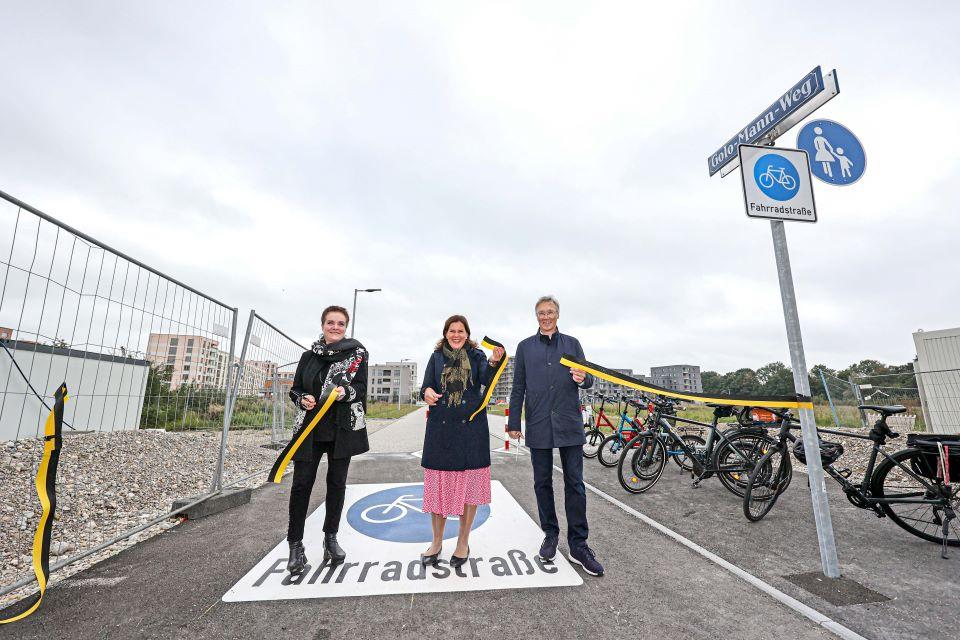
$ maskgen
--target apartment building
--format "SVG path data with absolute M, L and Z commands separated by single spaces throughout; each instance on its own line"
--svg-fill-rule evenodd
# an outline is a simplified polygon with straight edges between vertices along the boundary
M 681 364 L 665 366 L 651 367 L 650 374 L 653 384 L 669 389 L 677 391 L 702 392 L 703 389 L 700 368 L 699 366 Z
M 418 371 L 417 363 L 409 360 L 403 360 L 399 362 L 388 362 L 384 364 L 374 364 L 369 366 L 367 392 L 368 401 L 375 402 L 393 402 L 410 403 L 415 401 L 419 392 Z
M 151 333 L 149 337 L 146 352 L 146 360 L 156 366 L 167 366 L 171 368 L 171 377 L 170 387 L 173 391 L 183 384 L 193 384 L 199 386 L 213 388 L 224 385 L 222 381 L 226 374 L 221 371 L 222 363 L 218 340 L 198 335 Z

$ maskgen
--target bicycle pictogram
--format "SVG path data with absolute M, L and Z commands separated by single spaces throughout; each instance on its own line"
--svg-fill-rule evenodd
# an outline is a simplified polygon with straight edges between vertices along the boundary
M 765 173 L 760 174 L 757 178 L 758 184 L 765 189 L 770 189 L 774 184 L 778 184 L 788 191 L 794 191 L 798 186 L 797 182 L 794 178 L 787 174 L 784 167 L 780 167 L 775 169 L 773 165 L 768 165 Z
M 411 511 L 422 514 L 424 510 L 412 503 L 418 503 L 422 506 L 423 498 L 410 494 L 404 494 L 399 496 L 390 503 L 372 505 L 363 510 L 360 515 L 361 519 L 372 524 L 384 524 L 399 521 L 408 515 Z M 449 520 L 458 520 L 458 516 L 448 516 Z

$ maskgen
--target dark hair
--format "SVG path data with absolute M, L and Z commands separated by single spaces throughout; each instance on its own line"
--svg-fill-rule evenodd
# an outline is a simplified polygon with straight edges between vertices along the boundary
M 349 325 L 350 319 L 347 309 L 341 306 L 331 305 L 324 309 L 322 313 L 321 320 L 321 324 L 325 323 L 326 316 L 332 312 L 337 312 L 343 314 L 345 317 L 348 325 Z
M 455 322 L 462 323 L 468 336 L 465 342 L 465 346 L 469 348 L 474 348 L 478 345 L 476 342 L 470 339 L 471 330 L 467 319 L 462 315 L 452 315 L 446 320 L 444 324 L 441 338 L 436 345 L 435 351 L 440 351 L 447 342 L 446 339 L 446 333 L 450 326 Z

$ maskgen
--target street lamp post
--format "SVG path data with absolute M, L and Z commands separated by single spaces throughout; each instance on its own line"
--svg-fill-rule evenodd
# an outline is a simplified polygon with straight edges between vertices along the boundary
M 404 369 L 401 363 L 407 362 L 412 360 L 408 358 L 404 358 L 400 360 L 401 365 L 398 372 L 399 376 L 397 380 L 398 382 L 398 413 L 401 408 L 402 382 L 404 375 Z
M 355 329 L 356 319 L 356 314 L 357 292 L 378 292 L 382 290 L 378 288 L 356 289 L 355 287 L 354 291 L 353 306 L 351 321 L 351 330 L 350 337 L 353 338 Z

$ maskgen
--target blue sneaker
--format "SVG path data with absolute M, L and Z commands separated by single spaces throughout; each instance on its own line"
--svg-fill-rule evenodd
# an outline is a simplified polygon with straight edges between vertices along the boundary
M 546 536 L 542 544 L 538 556 L 544 561 L 548 562 L 553 561 L 556 555 L 558 543 L 558 538 L 556 537 Z
M 603 566 L 596 560 L 593 551 L 586 545 L 570 550 L 569 559 L 573 563 L 581 565 L 588 574 L 596 576 L 603 576 L 604 572 Z

